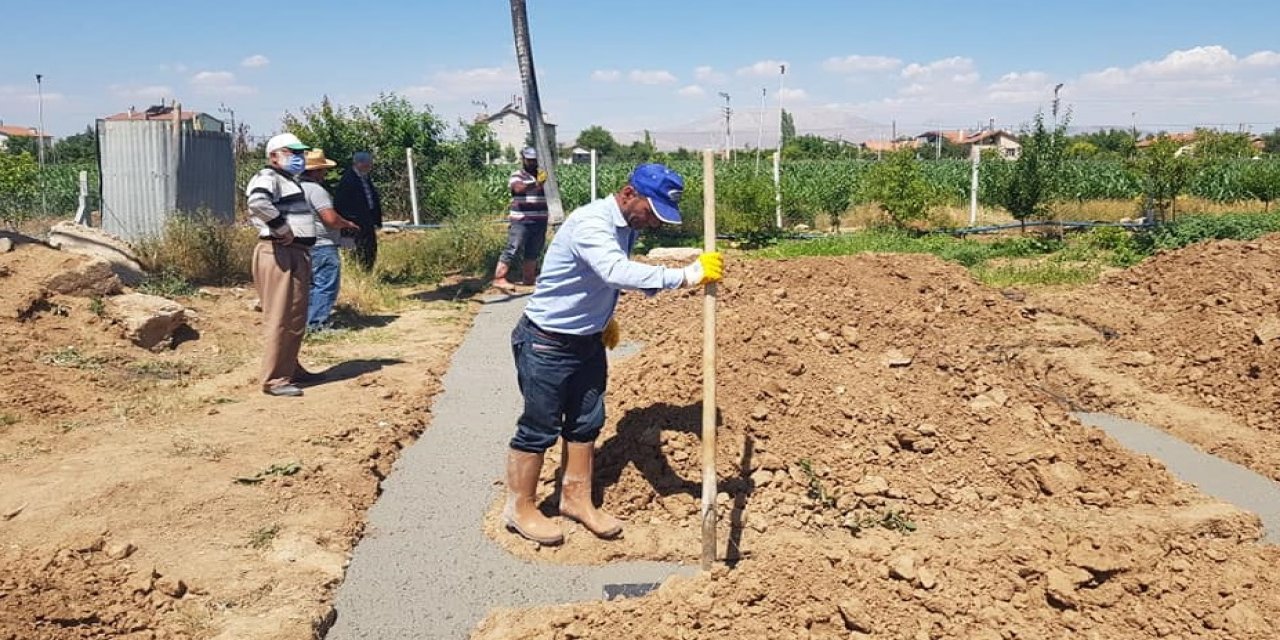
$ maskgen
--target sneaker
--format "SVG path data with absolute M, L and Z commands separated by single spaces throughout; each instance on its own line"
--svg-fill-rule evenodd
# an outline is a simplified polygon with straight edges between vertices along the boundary
M 284 384 L 276 386 L 264 388 L 264 393 L 271 396 L 280 397 L 299 397 L 303 395 L 303 390 L 292 384 Z

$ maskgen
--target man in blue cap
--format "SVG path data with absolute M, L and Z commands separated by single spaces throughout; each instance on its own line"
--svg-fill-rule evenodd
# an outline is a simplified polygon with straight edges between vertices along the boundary
M 604 398 L 607 374 L 606 348 L 613 348 L 620 337 L 614 312 L 620 290 L 639 290 L 651 295 L 663 289 L 698 286 L 721 280 L 722 258 L 719 253 L 705 253 L 683 270 L 643 264 L 628 259 L 640 230 L 682 222 L 678 206 L 684 187 L 683 177 L 662 164 L 647 164 L 637 167 L 622 190 L 575 210 L 555 235 L 545 255 L 542 271 L 526 309 L 512 333 L 512 347 L 524 405 L 509 452 L 507 466 L 508 498 L 504 514 L 507 528 L 542 545 L 554 545 L 564 540 L 561 528 L 536 508 L 536 491 L 545 451 L 563 437 L 565 441 L 559 514 L 577 521 L 600 538 L 616 538 L 622 531 L 620 520 L 596 508 L 592 499 L 595 441 L 605 421 Z
M 359 229 L 355 236 L 353 255 L 357 264 L 366 271 L 371 271 L 376 261 L 377 247 L 377 230 L 381 228 L 383 223 L 383 215 L 380 196 L 371 179 L 373 159 L 369 152 L 360 151 L 353 154 L 351 168 L 343 173 L 334 195 L 334 205 L 341 216 L 358 225 Z

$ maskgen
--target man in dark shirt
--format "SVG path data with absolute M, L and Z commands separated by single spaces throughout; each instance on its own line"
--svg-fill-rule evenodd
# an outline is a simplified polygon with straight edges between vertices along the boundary
M 382 227 L 382 208 L 379 194 L 371 179 L 373 164 L 371 153 L 361 151 L 353 154 L 352 167 L 344 172 L 335 193 L 334 204 L 338 212 L 344 217 L 358 225 L 359 229 L 356 233 L 353 255 L 357 263 L 366 271 L 372 270 L 376 259 L 377 249 L 377 230 Z

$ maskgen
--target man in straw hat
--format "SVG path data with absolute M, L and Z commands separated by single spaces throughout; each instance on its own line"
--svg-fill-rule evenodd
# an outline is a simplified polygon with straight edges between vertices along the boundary
M 328 173 L 337 164 L 326 157 L 323 149 L 316 148 L 305 152 L 305 169 L 301 179 L 301 185 L 316 217 L 317 231 L 316 242 L 311 252 L 312 276 L 306 324 L 308 331 L 317 331 L 325 328 L 339 292 L 341 263 L 338 250 L 343 230 L 359 231 L 359 226 L 339 215 L 323 182 Z
M 640 290 L 652 295 L 660 290 L 701 285 L 721 280 L 722 260 L 719 253 L 705 253 L 682 270 L 633 262 L 628 257 L 641 230 L 682 222 L 678 205 L 684 186 L 683 177 L 661 164 L 638 165 L 622 190 L 575 210 L 551 241 L 536 288 L 511 337 L 519 385 L 525 402 L 508 454 L 507 471 L 508 500 L 504 514 L 507 528 L 544 546 L 563 541 L 561 529 L 537 509 L 536 492 L 545 451 L 563 437 L 564 445 L 559 514 L 578 521 L 599 538 L 613 538 L 621 534 L 622 522 L 594 506 L 592 494 L 595 442 L 605 421 L 604 397 L 607 377 L 606 349 L 616 346 L 620 334 L 613 316 L 620 290 Z
M 246 188 L 247 205 L 251 222 L 257 228 L 259 240 L 253 254 L 252 272 L 262 308 L 265 346 L 261 375 L 263 393 L 281 397 L 302 396 L 302 391 L 294 383 L 304 381 L 310 375 L 299 367 L 298 357 L 304 333 L 311 276 L 310 248 L 316 243 L 315 215 L 297 178 L 305 171 L 304 153 L 310 149 L 294 135 L 285 133 L 272 137 L 266 147 L 268 165 L 251 178 Z

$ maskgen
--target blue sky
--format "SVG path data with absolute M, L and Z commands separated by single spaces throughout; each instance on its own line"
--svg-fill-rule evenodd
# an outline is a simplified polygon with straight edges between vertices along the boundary
M 565 136 L 593 123 L 624 132 L 677 130 L 714 117 L 726 91 L 745 118 L 767 89 L 766 105 L 777 110 L 779 62 L 788 63 L 783 100 L 802 130 L 833 114 L 858 116 L 908 133 L 916 129 L 971 127 L 990 118 L 1013 128 L 1047 105 L 1057 82 L 1077 125 L 1180 129 L 1200 124 L 1231 126 L 1244 122 L 1258 132 L 1280 126 L 1280 2 L 1272 0 L 1138 2 L 1134 0 L 1047 2 L 1024 0 L 777 1 L 653 0 L 638 2 L 528 0 L 543 103 Z M 366 104 L 380 92 L 398 92 L 452 120 L 476 114 L 475 99 L 495 109 L 521 91 L 513 51 L 508 2 L 496 0 L 273 3 L 232 1 L 217 3 L 87 2 L 14 0 L 5 10 L 6 33 L 0 43 L 0 118 L 7 124 L 36 124 L 35 73 L 43 73 L 46 127 L 57 136 L 73 133 L 100 116 L 169 98 L 214 114 L 223 102 L 258 134 L 274 132 L 284 112 L 317 103 L 325 93 L 342 104 Z

